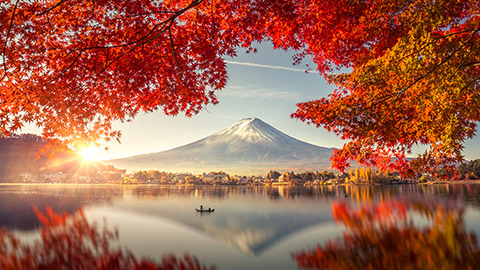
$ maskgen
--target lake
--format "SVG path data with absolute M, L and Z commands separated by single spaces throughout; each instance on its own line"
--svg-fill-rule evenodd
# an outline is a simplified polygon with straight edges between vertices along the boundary
M 112 248 L 120 248 L 131 253 L 135 257 L 160 262 L 165 255 L 172 254 L 180 258 L 187 254 L 196 258 L 203 265 L 220 269 L 297 269 L 301 267 L 323 268 L 378 267 L 398 266 L 399 262 L 421 268 L 431 268 L 441 264 L 445 269 L 451 266 L 480 265 L 480 249 L 477 241 L 480 234 L 480 184 L 446 184 L 424 185 L 299 187 L 188 186 L 124 185 L 16 185 L 0 184 L 0 225 L 27 245 L 40 238 L 43 225 L 34 210 L 34 205 L 45 214 L 48 206 L 56 213 L 67 213 L 73 216 L 81 210 L 89 224 L 98 224 L 98 231 L 105 224 L 107 230 L 118 233 L 117 238 L 110 243 Z M 201 205 L 216 209 L 211 213 L 199 213 L 194 210 Z

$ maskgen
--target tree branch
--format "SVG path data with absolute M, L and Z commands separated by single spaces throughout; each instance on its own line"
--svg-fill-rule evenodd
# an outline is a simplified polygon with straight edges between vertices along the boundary
M 153 28 L 145 35 L 138 39 L 134 41 L 122 44 L 117 45 L 105 46 L 97 46 L 85 47 L 78 50 L 88 50 L 99 49 L 114 48 L 118 48 L 127 47 L 138 43 L 145 39 L 149 36 L 161 25 L 170 24 L 178 17 L 190 9 L 200 4 L 204 0 L 194 0 L 190 5 L 176 12 L 172 16 L 160 23 L 155 24 Z M 154 39 L 149 39 L 148 42 L 152 40 Z M 145 44 L 146 43 L 141 43 L 141 45 Z M 154 36 L 158 38 L 158 35 Z M 170 27 L 169 25 L 167 28 Z
M 449 80 L 455 76 L 461 68 L 465 66 L 466 65 L 464 65 L 467 60 L 467 59 L 471 54 L 473 50 L 473 45 L 474 47 L 475 43 L 472 43 L 470 46 L 470 48 L 466 56 L 464 56 L 461 62 L 457 67 L 455 71 L 451 74 L 450 74 L 446 80 L 448 81 Z M 443 78 L 442 79 L 443 81 Z
M 160 34 L 164 33 L 168 26 L 167 27 L 163 26 L 159 33 L 150 39 L 147 40 L 140 43 L 138 43 L 139 41 L 144 39 L 152 33 L 156 27 L 157 27 L 161 24 L 159 24 L 154 27 L 150 33 L 143 37 L 138 41 L 136 43 L 132 43 L 131 45 L 135 44 L 135 46 L 134 46 L 125 52 L 115 58 L 109 63 L 99 72 L 98 71 L 97 75 L 104 72 L 109 67 L 114 63 L 116 62 L 122 57 L 131 52 L 140 46 L 145 44 L 153 40 L 159 36 Z M 123 46 L 118 46 L 110 47 L 106 46 L 108 47 L 97 47 L 100 48 L 106 48 L 125 47 Z
M 472 67 L 480 66 L 480 61 L 476 61 L 478 62 L 473 62 L 465 64 L 463 67 L 474 66 Z
M 10 21 L 9 27 L 5 38 L 5 42 L 3 48 L 2 57 L 4 72 L 3 76 L 0 78 L 0 82 L 3 81 L 4 78 L 7 77 L 7 73 L 6 54 L 6 49 L 8 45 L 9 36 L 12 28 L 13 27 L 13 23 L 15 16 L 16 10 L 18 6 L 19 0 L 17 0 L 15 3 Z
M 175 19 L 190 9 L 198 5 L 205 0 L 194 0 L 186 7 L 178 11 L 172 16 L 168 19 L 154 26 L 151 31 L 141 38 L 134 42 L 132 42 L 127 45 L 125 44 L 112 46 L 108 46 L 96 47 L 99 48 L 112 48 L 125 47 L 131 45 L 136 45 L 127 51 L 120 55 L 114 59 L 103 68 L 97 75 L 103 72 L 110 66 L 115 62 L 117 62 L 120 58 L 134 50 L 140 46 L 145 44 L 157 38 L 161 34 L 168 30 L 171 35 L 171 27 Z M 149 39 L 144 40 L 149 36 L 161 25 L 163 25 L 158 34 Z M 177 63 L 180 66 L 174 50 L 174 56 Z M 85 49 L 91 49 L 90 47 Z M 172 42 L 172 38 L 170 41 Z M 172 45 L 173 47 L 173 42 Z
M 480 28 L 476 28 L 467 40 L 459 47 L 452 52 L 444 59 L 441 62 L 437 64 L 428 71 L 422 75 L 417 78 L 407 86 L 403 89 L 395 93 L 392 93 L 385 96 L 375 103 L 374 106 L 375 106 L 393 97 L 399 98 L 400 95 L 404 93 L 414 85 L 425 78 L 436 70 L 441 66 L 447 62 L 457 53 L 463 49 L 466 45 L 470 44 L 473 39 L 475 36 L 480 30 Z M 478 79 L 476 79 L 467 84 L 469 85 L 475 81 Z M 472 48 L 475 43 L 475 42 L 471 44 Z M 461 66 L 460 64 L 459 69 Z
M 174 44 L 173 39 L 171 28 L 173 24 L 173 20 L 172 20 L 168 27 L 169 37 L 170 43 L 172 48 L 175 61 L 180 69 L 181 70 L 182 68 L 178 60 Z
M 456 49 L 444 59 L 427 72 L 425 73 L 421 76 L 416 79 L 405 88 L 398 92 L 397 95 L 398 96 L 403 93 L 404 93 L 411 87 L 421 80 L 422 80 L 426 77 L 432 73 L 438 68 L 444 64 L 458 52 L 461 50 L 475 37 L 476 33 L 480 31 L 480 28 L 478 28 L 470 35 L 469 39 Z
M 69 70 L 80 57 L 81 55 L 84 51 L 82 49 L 75 58 L 68 66 L 52 79 L 49 81 L 53 83 L 53 82 L 59 78 Z
M 467 88 L 473 83 L 480 80 L 480 76 L 479 76 L 475 78 L 468 83 L 463 87 L 462 88 L 461 90 L 460 88 L 460 92 L 461 92 Z
M 92 6 L 91 13 L 89 20 L 93 19 L 94 17 L 95 4 L 95 0 L 90 1 L 92 2 Z
M 60 1 L 55 4 L 55 5 L 50 8 L 49 8 L 42 12 L 37 14 L 38 15 L 43 15 L 50 12 L 52 10 L 59 6 L 63 3 L 67 1 L 68 0 L 60 0 Z
M 86 47 L 73 51 L 79 51 L 79 53 L 74 60 L 70 63 L 68 67 L 63 70 L 49 82 L 51 83 L 56 80 L 62 75 L 67 72 L 80 57 L 82 53 L 88 50 L 102 49 L 121 48 L 130 46 L 134 45 L 134 46 L 118 56 L 113 59 L 109 64 L 107 59 L 105 65 L 96 75 L 98 75 L 104 72 L 113 64 L 117 62 L 120 58 L 126 55 L 134 50 L 139 47 L 150 42 L 155 39 L 162 34 L 167 30 L 169 31 L 170 39 L 172 46 L 174 50 L 174 57 L 177 64 L 181 68 L 174 48 L 172 35 L 171 31 L 171 27 L 175 19 L 183 14 L 187 11 L 203 2 L 205 0 L 193 0 L 188 6 L 181 9 L 175 12 L 174 14 L 164 21 L 155 25 L 148 33 L 138 39 L 134 41 L 122 44 L 117 45 L 105 46 L 96 46 Z M 49 10 L 51 10 L 66 0 L 62 0 Z M 158 30 L 158 33 L 152 36 L 157 30 L 159 26 L 163 26 Z

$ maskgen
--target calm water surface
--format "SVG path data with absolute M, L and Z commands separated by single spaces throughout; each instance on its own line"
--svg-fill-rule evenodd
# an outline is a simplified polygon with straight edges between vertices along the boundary
M 193 186 L 133 186 L 83 185 L 0 185 L 0 226 L 26 238 L 35 237 L 42 225 L 33 211 L 33 206 L 43 209 L 50 205 L 55 212 L 65 212 L 73 214 L 79 209 L 83 209 L 89 222 L 105 223 L 113 230 L 118 230 L 119 236 L 117 244 L 139 257 L 146 257 L 159 262 L 165 253 L 180 256 L 188 253 L 196 257 L 203 265 L 213 265 L 218 269 L 297 269 L 307 261 L 316 260 L 311 256 L 318 245 L 328 252 L 338 252 L 347 241 L 344 237 L 346 230 L 359 239 L 371 238 L 364 233 L 373 231 L 385 243 L 383 224 L 387 224 L 388 239 L 394 239 L 391 228 L 400 228 L 403 233 L 426 235 L 425 230 L 429 231 L 451 217 L 455 227 L 478 238 L 480 234 L 480 184 L 452 184 L 448 185 L 422 185 L 331 187 L 229 187 Z M 200 214 L 194 210 L 200 206 L 215 208 L 215 212 Z M 438 237 L 436 246 L 450 241 Z M 382 246 L 380 250 L 388 252 L 384 244 L 376 244 Z M 355 242 L 344 246 L 355 246 Z M 341 247 L 331 247 L 332 243 Z M 409 237 L 402 237 L 402 242 Z

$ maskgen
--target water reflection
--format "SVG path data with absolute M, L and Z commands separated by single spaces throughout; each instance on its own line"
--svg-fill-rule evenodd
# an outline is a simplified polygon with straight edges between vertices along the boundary
M 83 211 L 79 210 L 72 215 L 55 213 L 49 206 L 44 214 L 34 207 L 35 213 L 44 226 L 39 230 L 40 237 L 32 243 L 23 240 L 3 227 L 0 234 L 0 269 L 208 269 L 205 265 L 201 264 L 198 259 L 187 254 L 179 258 L 174 255 L 164 255 L 159 263 L 146 258 L 136 258 L 131 251 L 111 245 L 118 239 L 118 232 L 110 230 L 106 226 L 100 227 L 95 223 L 88 222 Z
M 336 199 L 347 194 L 350 200 L 359 201 L 394 198 L 403 194 L 416 195 L 439 196 L 465 201 L 475 205 L 480 205 L 480 184 L 450 184 L 420 185 L 416 184 L 408 185 L 395 185 L 391 186 L 379 185 L 323 186 L 301 187 L 282 186 L 274 187 L 250 186 L 203 186 L 181 185 L 176 186 L 160 185 L 82 185 L 68 184 L 64 185 L 34 184 L 14 185 L 0 185 L 0 193 L 3 197 L 8 196 L 29 195 L 32 199 L 46 195 L 68 201 L 68 199 L 74 198 L 83 203 L 90 203 L 107 202 L 117 198 L 132 197 L 140 197 L 144 199 L 190 197 L 197 197 L 221 199 L 252 194 L 264 195 L 273 200 L 283 199 L 292 200 L 301 198 L 322 199 Z M 9 199 L 2 198 L 2 204 Z
M 119 186 L 103 186 L 69 185 L 0 185 L 0 227 L 12 229 L 18 229 L 26 231 L 38 228 L 41 224 L 38 219 L 33 210 L 33 205 L 44 210 L 48 205 L 56 212 L 64 212 L 72 214 L 78 209 L 88 205 L 97 205 L 106 204 L 115 199 L 123 196 L 123 189 Z
M 390 200 L 406 196 L 411 197 L 434 198 L 439 198 L 446 199 L 473 206 L 480 207 L 480 185 L 476 184 L 436 184 L 432 185 L 426 184 L 413 184 L 409 185 L 396 185 L 392 186 L 384 185 L 370 185 L 360 186 L 356 185 L 350 186 L 345 186 L 345 192 L 348 196 L 349 201 L 358 203 L 371 202 L 382 200 Z
M 396 269 L 400 267 L 404 269 L 471 269 L 478 269 L 480 261 L 480 248 L 475 234 L 466 230 L 464 219 L 464 208 L 458 204 L 451 201 L 425 200 L 417 197 L 404 200 L 385 200 L 374 204 L 366 203 L 357 208 L 346 202 L 333 203 L 332 214 L 336 221 L 342 224 L 347 228 L 342 237 L 330 240 L 312 249 L 304 250 L 292 255 L 300 268 L 327 269 Z
M 226 188 L 218 189 L 199 189 L 189 195 L 197 194 L 197 197 L 188 197 L 187 201 L 184 197 L 170 197 L 167 201 L 162 197 L 157 200 L 134 198 L 136 199 L 116 201 L 109 207 L 109 211 L 127 210 L 128 212 L 176 223 L 180 226 L 186 226 L 190 230 L 208 237 L 235 249 L 247 255 L 259 256 L 280 242 L 284 238 L 310 227 L 328 222 L 333 222 L 329 208 L 329 202 L 306 199 L 299 195 L 295 201 L 278 199 L 274 201 L 269 199 L 268 190 L 264 189 L 255 190 Z M 201 204 L 208 205 L 208 207 L 215 208 L 215 212 L 200 214 L 194 210 Z M 225 194 L 225 197 L 211 197 L 207 194 Z
M 360 220 L 364 227 L 378 227 L 380 223 L 375 216 L 383 202 L 384 209 L 391 204 L 392 213 L 389 217 L 395 225 L 400 221 L 405 222 L 390 228 L 405 229 L 418 229 L 414 236 L 420 237 L 426 227 L 426 235 L 435 228 L 433 216 L 421 211 L 426 205 L 429 213 L 438 213 L 440 205 L 445 213 L 459 213 L 453 220 L 457 222 L 457 227 L 464 231 L 473 230 L 480 234 L 480 185 L 455 184 L 449 185 L 351 186 L 291 187 L 204 186 L 108 185 L 0 185 L 0 225 L 8 227 L 8 231 L 17 234 L 36 235 L 42 227 L 33 210 L 32 205 L 38 205 L 40 209 L 45 209 L 46 205 L 51 205 L 53 212 L 65 212 L 75 215 L 75 208 L 83 208 L 87 219 L 101 224 L 106 219 L 110 230 L 119 229 L 118 246 L 128 247 L 136 258 L 146 257 L 160 263 L 164 254 L 174 254 L 181 259 L 186 252 L 193 254 L 208 265 L 213 264 L 220 269 L 297 269 L 300 263 L 291 259 L 291 254 L 319 244 L 324 250 L 327 242 L 336 236 L 341 236 L 346 227 L 340 215 L 332 215 L 332 205 L 337 209 L 333 214 L 343 212 L 352 217 L 366 215 L 369 211 L 376 214 Z M 216 209 L 212 215 L 200 215 L 194 210 L 202 205 Z M 347 227 L 347 232 L 354 236 L 355 226 Z M 395 238 L 400 247 L 409 244 Z M 405 208 L 405 217 L 401 216 L 400 206 Z M 307 249 L 303 256 L 311 255 Z M 380 231 L 371 233 L 377 237 Z

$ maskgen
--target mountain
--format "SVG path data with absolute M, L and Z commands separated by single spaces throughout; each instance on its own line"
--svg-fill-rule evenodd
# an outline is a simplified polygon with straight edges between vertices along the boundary
M 44 173 L 56 171 L 63 171 L 67 168 L 65 160 L 71 160 L 73 155 L 69 153 L 57 153 L 54 158 L 48 158 L 46 155 L 37 157 L 38 152 L 48 144 L 42 137 L 32 134 L 14 134 L 8 137 L 0 137 L 0 182 L 15 182 L 19 180 L 19 174 L 24 173 L 38 174 L 42 172 Z
M 80 156 L 70 151 L 63 151 L 57 152 L 52 156 L 44 155 L 38 156 L 39 152 L 46 147 L 48 143 L 40 136 L 32 134 L 14 134 L 8 137 L 0 137 L 0 182 L 16 182 L 21 181 L 20 174 L 28 173 L 36 176 L 60 172 L 71 174 L 77 173 L 80 175 L 87 175 L 91 177 L 95 177 L 98 170 L 113 170 L 116 168 L 111 168 L 97 162 L 86 161 L 82 160 Z
M 139 155 L 121 159 L 106 161 L 104 162 L 129 170 L 139 170 L 154 169 L 175 172 L 191 172 L 196 173 L 223 170 L 228 172 L 241 174 L 248 173 L 266 173 L 270 170 L 293 170 L 297 171 L 312 170 L 322 170 L 330 168 L 330 157 L 333 152 L 333 148 L 325 148 L 313 145 L 296 139 L 283 133 L 257 118 L 246 118 L 229 127 L 209 136 L 192 143 L 176 148 L 162 152 Z
M 36 155 L 40 149 L 44 147 L 46 143 L 41 137 L 31 134 L 27 134 L 17 135 L 15 134 L 8 137 L 0 137 L 0 182 L 5 182 L 17 178 L 20 173 L 27 172 L 38 172 L 39 169 L 45 165 L 45 159 L 40 159 L 36 160 Z

